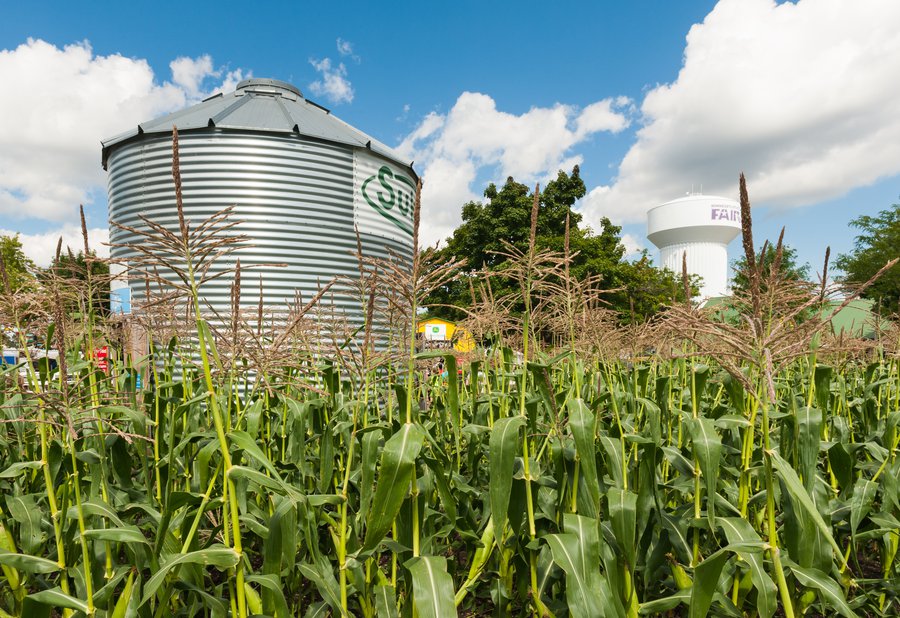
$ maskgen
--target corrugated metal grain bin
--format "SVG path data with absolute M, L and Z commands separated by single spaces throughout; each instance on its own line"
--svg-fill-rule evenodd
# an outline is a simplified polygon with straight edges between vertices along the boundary
M 338 275 L 355 276 L 358 264 L 350 252 L 356 250 L 355 225 L 359 229 L 365 254 L 386 257 L 391 253 L 412 261 L 412 211 L 417 177 L 411 166 L 390 149 L 331 115 L 327 109 L 305 99 L 295 86 L 271 79 L 251 79 L 241 82 L 234 93 L 216 95 L 192 107 L 146 123 L 103 143 L 102 160 L 108 179 L 110 221 L 138 228 L 146 227 L 138 215 L 145 216 L 177 233 L 178 224 L 171 173 L 172 127 L 178 127 L 185 216 L 194 225 L 227 206 L 235 205 L 234 217 L 242 222 L 236 231 L 249 236 L 249 242 L 214 268 L 230 268 L 239 257 L 242 265 L 282 263 L 287 267 L 254 269 L 242 278 L 242 296 L 244 307 L 258 303 L 260 271 L 263 279 L 263 303 L 270 308 L 286 308 L 298 291 L 305 300 L 315 295 L 318 285 Z M 231 277 L 222 277 L 205 285 L 200 292 L 212 308 L 228 313 Z M 144 295 L 144 282 L 132 280 L 118 295 L 140 305 Z M 353 322 L 361 319 L 361 306 L 350 298 L 337 299 Z M 140 239 L 111 225 L 111 244 L 118 245 Z M 133 257 L 129 249 L 113 246 L 112 257 L 126 260 Z

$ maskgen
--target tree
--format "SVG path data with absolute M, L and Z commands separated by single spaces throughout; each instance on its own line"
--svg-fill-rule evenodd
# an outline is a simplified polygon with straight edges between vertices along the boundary
M 685 300 L 684 288 L 681 276 L 667 269 L 660 269 L 654 266 L 648 253 L 645 249 L 638 260 L 621 262 L 612 281 L 616 288 L 607 297 L 610 306 L 630 322 L 637 323 L 646 321 L 674 302 L 681 302 Z M 689 284 L 692 297 L 699 292 L 700 278 L 695 275 L 691 275 Z
M 89 264 L 93 291 L 93 306 L 96 313 L 104 316 L 109 314 L 110 304 L 109 266 L 105 261 L 98 259 L 93 249 L 90 253 L 90 259 L 86 259 L 84 252 L 80 251 L 76 254 L 69 252 L 61 252 L 58 259 L 54 258 L 53 263 L 46 273 L 54 273 L 61 282 L 67 282 L 71 285 L 82 287 L 86 284 Z M 85 293 L 83 289 L 80 293 Z
M 796 249 L 784 244 L 779 270 L 781 280 L 801 281 L 809 277 L 809 264 L 798 265 L 797 260 L 797 254 Z M 747 291 L 749 287 L 749 281 L 747 275 L 747 264 L 745 255 L 733 262 L 732 267 L 734 271 L 732 286 L 735 291 Z M 761 275 L 764 280 L 770 275 L 776 256 L 777 250 L 774 244 L 766 242 L 765 246 L 765 255 L 763 255 L 763 247 L 760 248 L 756 256 L 757 264 L 761 265 Z
M 35 282 L 35 264 L 24 253 L 18 234 L 11 236 L 0 236 L 0 254 L 2 258 L 11 292 L 21 291 L 33 287 Z
M 570 254 L 576 254 L 570 266 L 572 275 L 581 281 L 590 276 L 600 276 L 606 290 L 617 289 L 604 296 L 606 300 L 628 320 L 633 316 L 643 320 L 659 310 L 662 305 L 680 294 L 680 283 L 675 275 L 654 268 L 646 254 L 633 264 L 624 259 L 626 251 L 621 241 L 621 227 L 613 225 L 608 218 L 602 218 L 599 233 L 580 225 L 583 217 L 571 208 L 587 191 L 576 165 L 570 175 L 560 170 L 541 192 L 537 224 L 536 249 L 562 253 L 564 249 L 566 217 L 570 220 Z M 500 252 L 506 252 L 505 241 L 524 253 L 528 248 L 533 194 L 531 189 L 510 177 L 501 188 L 491 183 L 484 192 L 485 202 L 468 202 L 462 209 L 463 222 L 440 251 L 441 259 L 462 258 L 468 260 L 462 277 L 432 292 L 427 299 L 434 315 L 453 321 L 466 317 L 463 309 L 471 304 L 470 280 L 475 273 L 485 270 L 501 271 L 506 259 Z M 499 297 L 513 290 L 514 281 L 497 278 L 492 282 L 494 296 Z
M 845 274 L 843 279 L 846 283 L 855 284 L 864 283 L 870 279 L 890 260 L 900 256 L 900 204 L 894 204 L 889 208 L 882 211 L 876 216 L 861 216 L 851 221 L 851 225 L 862 232 L 855 238 L 854 248 L 850 253 L 842 254 L 835 263 Z M 895 265 L 863 292 L 862 296 L 874 300 L 877 308 L 883 315 L 894 314 L 900 311 L 900 265 Z

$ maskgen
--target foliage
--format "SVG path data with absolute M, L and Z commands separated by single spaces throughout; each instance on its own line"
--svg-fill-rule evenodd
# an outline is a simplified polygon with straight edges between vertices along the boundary
M 756 255 L 756 263 L 761 265 L 763 277 L 770 277 L 774 262 L 778 261 L 778 279 L 793 281 L 803 281 L 808 279 L 810 268 L 808 264 L 797 264 L 797 253 L 796 249 L 787 245 L 783 245 L 781 257 L 777 258 L 777 245 L 767 242 L 759 249 Z M 749 281 L 747 273 L 747 258 L 742 256 L 733 262 L 732 267 L 734 274 L 732 284 L 733 290 L 740 292 L 749 292 Z
M 840 255 L 836 263 L 845 274 L 845 281 L 852 283 L 861 283 L 867 281 L 888 261 L 900 255 L 900 204 L 894 204 L 889 208 L 884 210 L 875 216 L 860 216 L 852 221 L 851 225 L 861 231 L 856 237 L 854 248 L 850 253 Z M 864 294 L 864 297 L 873 299 L 878 310 L 885 315 L 900 313 L 900 267 L 896 266 L 882 275 Z
M 235 250 L 238 225 L 226 208 L 191 231 L 183 215 L 175 150 L 176 206 L 182 230 L 142 228 L 148 266 L 175 265 L 179 284 L 172 294 L 141 308 L 153 358 L 112 359 L 104 371 L 90 351 L 106 326 L 93 312 L 63 313 L 45 332 L 60 352 L 58 370 L 29 364 L 0 370 L 0 616 L 157 616 L 423 616 L 708 616 L 897 615 L 900 610 L 900 350 L 885 345 L 856 354 L 841 342 L 822 342 L 815 322 L 795 323 L 793 296 L 755 266 L 752 237 L 745 229 L 751 286 L 739 325 L 723 325 L 683 302 L 653 334 L 660 354 L 624 358 L 633 342 L 605 355 L 582 352 L 580 311 L 562 312 L 570 340 L 551 350 L 530 336 L 531 290 L 541 282 L 543 253 L 530 232 L 523 249 L 507 248 L 522 297 L 522 349 L 492 346 L 463 364 L 446 354 L 447 378 L 424 371 L 441 352 L 416 352 L 411 328 L 420 295 L 447 273 L 417 257 L 405 280 L 397 263 L 360 263 L 359 300 L 367 308 L 364 326 L 347 332 L 321 319 L 304 332 L 303 321 L 324 292 L 282 322 L 245 318 L 235 284 L 233 316 L 205 315 L 196 289 L 214 255 Z M 580 290 L 563 274 L 557 287 L 569 307 Z M 158 306 L 189 318 L 181 336 Z M 608 326 L 624 338 L 637 338 L 638 328 Z M 378 329 L 393 331 L 379 349 L 372 340 Z M 0 303 L 13 304 L 14 294 L 2 288 Z M 406 311 L 392 322 L 385 315 L 399 306 Z M 48 298 L 59 304 L 61 291 L 51 287 Z
M 0 236 L 0 257 L 5 268 L 9 286 L 13 290 L 25 290 L 33 288 L 35 281 L 35 265 L 24 253 L 18 234 L 11 236 Z
M 44 274 L 52 273 L 73 285 L 84 286 L 87 282 L 89 268 L 92 281 L 93 308 L 101 315 L 108 315 L 110 308 L 110 302 L 109 265 L 106 261 L 99 259 L 94 251 L 90 251 L 89 259 L 86 259 L 84 251 L 79 250 L 77 254 L 67 252 L 55 257 L 50 267 Z
M 673 273 L 654 268 L 646 252 L 634 263 L 625 259 L 625 248 L 621 240 L 621 227 L 613 225 L 608 218 L 602 218 L 599 233 L 580 225 L 582 216 L 571 207 L 587 192 L 576 165 L 570 174 L 560 171 L 555 179 L 551 180 L 540 194 L 535 243 L 537 250 L 561 254 L 564 250 L 567 215 L 569 219 L 570 272 L 577 280 L 600 278 L 604 300 L 626 320 L 643 320 L 659 311 L 663 305 L 683 296 L 679 278 Z M 500 273 L 508 266 L 508 247 L 521 252 L 527 250 L 531 204 L 534 196 L 529 188 L 510 177 L 499 190 L 493 183 L 485 190 L 485 202 L 470 202 L 463 206 L 461 224 L 438 254 L 445 259 L 455 256 L 466 260 L 463 276 L 432 292 L 426 299 L 435 315 L 452 320 L 460 320 L 466 316 L 465 309 L 474 305 L 469 282 L 481 278 L 479 272 Z M 516 281 L 501 276 L 492 278 L 493 293 L 496 298 L 518 293 Z M 519 303 L 516 308 L 519 315 L 525 308 Z
M 758 402 L 711 358 L 596 363 L 539 353 L 524 376 L 525 417 L 519 415 L 520 396 L 509 349 L 490 349 L 481 364 L 464 366 L 461 380 L 452 382 L 418 375 L 414 397 L 427 405 L 405 423 L 403 384 L 362 376 L 309 357 L 307 379 L 328 386 L 322 393 L 273 376 L 270 389 L 232 390 L 228 384 L 238 376 L 227 369 L 214 380 L 213 394 L 232 420 L 223 428 L 233 458 L 226 478 L 201 366 L 178 373 L 175 356 L 161 349 L 157 386 L 136 389 L 131 369 L 118 362 L 97 382 L 98 409 L 81 407 L 92 398 L 86 372 L 96 371 L 71 340 L 66 353 L 80 385 L 64 395 L 57 378 L 36 376 L 35 391 L 5 382 L 0 473 L 4 535 L 0 603 L 12 615 L 31 615 L 29 607 L 86 607 L 85 569 L 92 573 L 97 612 L 128 606 L 139 615 L 199 615 L 227 607 L 241 563 L 247 603 L 257 613 L 280 617 L 341 610 L 340 563 L 347 560 L 347 615 L 392 615 L 415 603 L 421 615 L 444 615 L 449 602 L 462 612 L 515 616 L 535 612 L 535 598 L 554 614 L 597 615 L 661 614 L 671 608 L 708 606 L 712 615 L 776 610 L 775 571 L 763 552 L 770 538 L 764 516 L 763 422 Z M 774 474 L 779 545 L 796 613 L 897 612 L 898 478 L 900 471 L 896 403 L 900 393 L 900 362 L 895 358 L 873 366 L 855 362 L 827 365 L 801 358 L 775 375 L 769 448 L 779 454 Z M 225 478 L 234 479 L 242 546 L 240 556 L 225 542 L 223 522 L 230 526 Z M 35 425 L 46 402 L 54 401 L 46 440 L 47 466 Z M 531 595 L 530 560 L 534 561 L 540 596 Z M 528 446 L 530 473 L 523 472 L 522 443 Z M 529 530 L 529 509 L 533 510 L 534 540 Z M 67 438 L 70 420 L 77 440 Z M 107 435 L 97 433 L 96 415 Z

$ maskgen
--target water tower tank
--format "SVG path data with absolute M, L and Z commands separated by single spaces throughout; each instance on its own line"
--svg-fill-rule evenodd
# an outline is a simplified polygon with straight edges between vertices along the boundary
M 140 125 L 103 143 L 102 162 L 108 173 L 109 220 L 137 228 L 146 228 L 139 214 L 177 233 L 179 227 L 171 175 L 172 127 L 178 127 L 185 216 L 193 226 L 226 206 L 235 205 L 233 217 L 241 222 L 236 231 L 249 236 L 248 244 L 216 264 L 215 269 L 231 268 L 239 257 L 242 265 L 282 263 L 288 267 L 265 267 L 251 270 L 242 277 L 242 303 L 251 308 L 258 303 L 261 272 L 264 304 L 270 309 L 286 309 L 298 291 L 306 301 L 316 293 L 318 285 L 336 276 L 357 274 L 355 226 L 360 230 L 364 254 L 386 257 L 393 255 L 411 264 L 413 206 L 417 177 L 410 163 L 379 142 L 336 118 L 326 109 L 306 99 L 295 86 L 270 79 L 251 79 L 241 82 L 233 93 L 219 94 L 189 108 Z M 221 277 L 206 284 L 200 293 L 215 311 L 228 313 L 231 278 Z M 114 245 L 139 241 L 137 237 L 111 225 L 112 257 L 129 260 L 135 252 Z M 130 296 L 139 304 L 144 294 L 144 282 L 119 282 L 119 297 Z M 352 320 L 362 320 L 360 301 L 339 296 L 335 301 Z
M 682 271 L 682 255 L 687 254 L 687 272 L 702 277 L 700 296 L 706 298 L 728 294 L 728 263 L 727 246 L 740 232 L 740 205 L 732 199 L 707 195 L 688 195 L 653 208 L 648 213 L 648 239 L 660 249 L 661 265 L 677 273 Z

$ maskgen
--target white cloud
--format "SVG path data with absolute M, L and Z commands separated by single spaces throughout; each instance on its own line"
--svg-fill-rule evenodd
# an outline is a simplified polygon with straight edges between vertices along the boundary
M 195 97 L 199 95 L 201 86 L 204 79 L 216 73 L 213 68 L 212 58 L 208 54 L 197 58 L 184 57 L 180 57 L 172 61 L 169 66 L 172 72 L 173 82 L 184 90 L 190 96 Z
M 900 2 L 889 0 L 846 2 L 839 0 L 805 0 L 777 4 L 772 0 L 722 0 L 702 23 L 690 28 L 682 68 L 675 82 L 649 90 L 641 106 L 643 127 L 637 132 L 637 140 L 621 162 L 618 176 L 611 186 L 595 188 L 584 201 L 583 210 L 591 223 L 606 215 L 619 222 L 642 222 L 647 209 L 703 184 L 705 193 L 736 197 L 738 172 L 745 171 L 753 202 L 784 206 L 804 205 L 835 197 L 900 172 L 900 21 Z
M 626 251 L 626 257 L 633 257 L 637 256 L 646 248 L 641 238 L 629 233 L 626 233 L 621 236 L 621 242 Z
M 39 263 L 48 263 L 60 231 L 68 233 L 77 227 L 79 204 L 91 204 L 93 195 L 105 191 L 106 177 L 100 166 L 100 142 L 142 122 L 182 107 L 209 92 L 229 87 L 243 76 L 241 71 L 229 71 L 219 85 L 213 78 L 222 76 L 223 71 L 215 69 L 209 56 L 177 59 L 171 63 L 172 81 L 159 81 L 146 60 L 124 57 L 120 55 L 95 56 L 88 42 L 81 42 L 60 48 L 40 40 L 30 40 L 14 49 L 0 50 L 0 83 L 5 85 L 4 96 L 0 97 L 0 214 L 6 227 L 13 227 L 12 221 L 25 219 L 42 220 L 58 227 L 56 231 L 27 237 L 32 247 L 43 246 L 43 257 L 31 256 Z
M 343 56 L 353 55 L 353 48 L 351 43 L 340 38 L 338 38 L 336 42 L 338 52 Z
M 353 102 L 354 94 L 352 85 L 347 78 L 347 71 L 344 63 L 338 63 L 335 67 L 328 57 L 321 60 L 310 60 L 310 64 L 321 74 L 321 78 L 311 83 L 309 87 L 312 93 L 318 96 L 323 96 L 331 102 L 336 104 Z
M 36 234 L 18 234 L 24 254 L 40 267 L 47 267 L 51 264 L 59 239 L 62 238 L 62 251 L 67 253 L 67 248 L 71 248 L 73 254 L 83 250 L 84 242 L 80 225 L 72 224 L 66 224 L 59 228 Z M 89 247 L 100 257 L 109 257 L 109 247 L 104 244 L 108 242 L 109 234 L 108 227 L 88 228 Z M 0 236 L 15 236 L 17 232 L 0 229 Z
M 626 99 L 598 101 L 582 109 L 572 106 L 559 104 L 543 108 L 535 107 L 520 115 L 499 111 L 491 96 L 465 91 L 447 114 L 429 113 L 398 147 L 398 152 L 424 166 L 423 220 L 429 223 L 422 231 L 423 241 L 432 242 L 445 238 L 459 224 L 461 207 L 467 201 L 479 198 L 473 191 L 473 183 L 481 172 L 490 171 L 496 179 L 510 176 L 527 183 L 552 177 L 560 169 L 568 169 L 581 162 L 581 157 L 570 152 L 573 147 L 601 131 L 618 132 L 627 127 L 630 121 L 622 110 L 631 103 Z
M 361 62 L 360 56 L 354 53 L 354 47 L 352 43 L 341 38 L 336 39 L 337 52 L 342 56 L 352 58 L 357 64 Z

